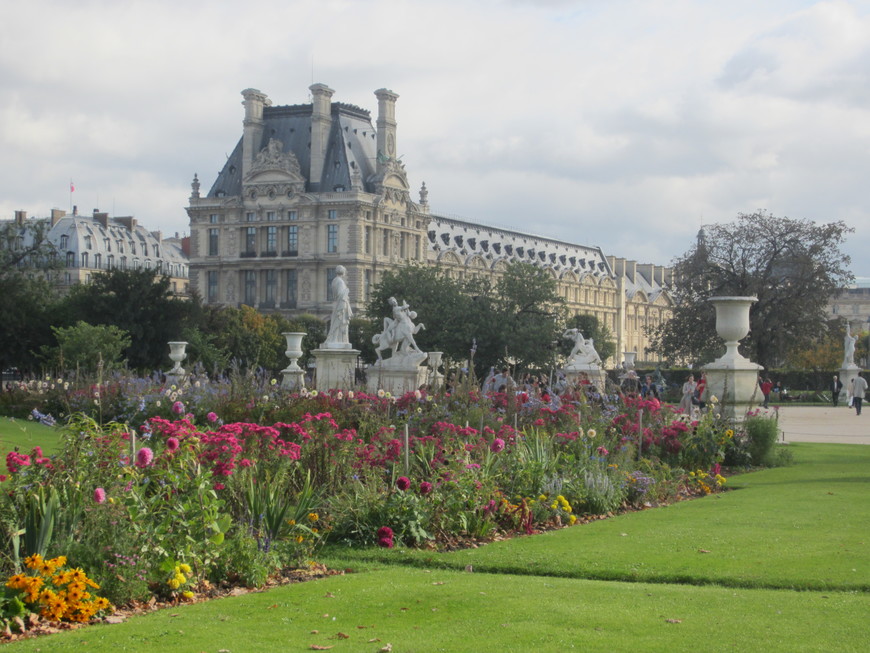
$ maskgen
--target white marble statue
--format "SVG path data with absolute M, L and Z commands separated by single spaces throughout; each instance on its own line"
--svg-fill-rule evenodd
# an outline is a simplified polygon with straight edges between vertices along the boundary
M 842 367 L 845 368 L 855 367 L 854 355 L 855 353 L 855 348 L 858 337 L 851 335 L 850 325 L 847 321 L 846 327 L 846 331 L 844 339 L 844 359 Z
M 382 333 L 373 336 L 372 341 L 376 346 L 376 353 L 379 361 L 383 361 L 382 352 L 386 349 L 391 349 L 393 358 L 400 354 L 415 353 L 422 353 L 415 341 L 413 336 L 426 327 L 421 323 L 416 325 L 412 322 L 417 316 L 416 312 L 410 310 L 409 306 L 405 301 L 401 305 L 392 297 L 388 299 L 392 309 L 392 318 L 384 317 L 384 329 Z
M 336 275 L 331 285 L 334 302 L 327 336 L 322 348 L 329 349 L 335 349 L 350 348 L 349 335 L 349 323 L 353 314 L 351 308 L 349 298 L 349 290 L 345 282 L 344 277 L 346 270 L 344 266 L 338 265 L 336 269 Z
M 574 346 L 569 356 L 569 365 L 601 365 L 602 361 L 594 346 L 593 339 L 586 339 L 577 327 L 564 331 L 563 338 L 569 338 L 574 340 Z

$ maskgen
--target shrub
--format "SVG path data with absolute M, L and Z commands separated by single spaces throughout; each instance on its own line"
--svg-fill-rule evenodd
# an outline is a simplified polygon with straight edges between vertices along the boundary
M 772 465 L 774 461 L 770 454 L 779 434 L 778 420 L 774 418 L 755 415 L 747 417 L 743 425 L 749 442 L 748 448 L 752 463 L 756 465 Z

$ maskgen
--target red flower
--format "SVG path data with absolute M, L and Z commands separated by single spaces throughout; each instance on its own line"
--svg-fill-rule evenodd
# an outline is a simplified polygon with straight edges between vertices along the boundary
M 398 489 L 402 491 L 408 490 L 412 486 L 410 481 L 407 477 L 401 476 L 403 477 L 399 477 L 396 483 Z
M 420 483 L 420 494 L 425 496 L 432 492 L 433 487 L 431 483 L 424 481 Z

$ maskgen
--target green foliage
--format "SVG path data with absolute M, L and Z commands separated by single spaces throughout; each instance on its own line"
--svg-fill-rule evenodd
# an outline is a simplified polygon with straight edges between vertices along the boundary
M 65 328 L 51 327 L 57 341 L 57 346 L 53 348 L 43 348 L 46 360 L 53 369 L 65 371 L 77 371 L 84 374 L 96 374 L 100 372 L 108 372 L 121 366 L 123 352 L 131 345 L 131 338 L 127 333 L 113 325 L 93 325 L 80 320 L 73 326 Z
M 57 300 L 55 287 L 43 276 L 36 276 L 7 274 L 0 276 L 0 295 L 3 299 L 3 316 L 0 320 L 0 341 L 3 345 L 0 349 L 0 369 L 17 368 L 23 373 L 33 373 L 38 371 L 41 360 L 38 354 L 40 347 L 54 341 L 50 326 L 55 320 L 53 308 Z
M 746 417 L 743 426 L 749 441 L 749 451 L 753 465 L 770 465 L 774 462 L 773 449 L 779 435 L 778 419 L 762 416 Z
M 674 287 L 675 305 L 672 319 L 654 329 L 651 334 L 653 349 L 669 359 L 696 363 L 709 361 L 722 354 L 721 340 L 715 333 L 715 310 L 707 300 L 714 296 L 755 296 L 759 300 L 750 307 L 750 334 L 741 344 L 750 359 L 769 369 L 783 363 L 793 351 L 810 347 L 827 327 L 826 308 L 829 298 L 851 281 L 850 260 L 840 249 L 847 234 L 854 231 L 841 221 L 822 224 L 773 216 L 764 211 L 751 214 L 740 214 L 735 222 L 705 226 L 695 245 L 675 262 L 675 277 L 681 281 Z
M 24 544 L 23 555 L 30 555 L 34 554 L 45 555 L 51 542 L 60 506 L 59 498 L 57 492 L 54 488 L 47 489 L 40 487 L 28 497 L 24 519 Z

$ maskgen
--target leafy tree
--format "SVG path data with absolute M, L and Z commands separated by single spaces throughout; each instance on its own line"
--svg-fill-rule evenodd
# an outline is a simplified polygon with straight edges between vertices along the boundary
M 225 307 L 206 311 L 206 316 L 203 330 L 212 336 L 212 343 L 228 360 L 237 362 L 244 368 L 250 369 L 260 366 L 275 371 L 286 366 L 287 360 L 285 355 L 286 341 L 281 332 L 295 330 L 287 320 L 272 314 L 263 314 L 251 307 L 243 305 L 239 308 Z
M 168 356 L 168 341 L 180 340 L 198 307 L 198 301 L 177 298 L 171 293 L 169 276 L 158 275 L 152 270 L 124 270 L 116 269 L 95 275 L 91 283 L 74 286 L 60 308 L 59 323 L 69 325 L 84 321 L 94 324 L 114 325 L 128 333 L 132 339 L 125 353 L 131 367 L 142 370 L 152 370 L 165 366 Z
M 672 360 L 707 362 L 722 354 L 723 345 L 715 330 L 715 310 L 708 300 L 712 296 L 755 296 L 759 300 L 750 307 L 750 335 L 743 342 L 744 353 L 754 361 L 768 368 L 777 366 L 793 351 L 808 347 L 826 328 L 825 307 L 829 298 L 854 278 L 847 268 L 851 260 L 840 249 L 846 235 L 853 231 L 841 221 L 824 224 L 773 216 L 764 211 L 751 214 L 740 214 L 735 222 L 703 227 L 695 245 L 674 263 L 676 280 L 674 292 L 676 302 L 672 319 L 650 331 L 654 350 Z
M 590 314 L 576 314 L 566 323 L 566 329 L 576 328 L 587 338 L 591 338 L 602 361 L 606 361 L 616 355 L 616 344 L 611 330 L 595 316 Z M 563 338 L 559 351 L 561 355 L 567 357 L 573 348 L 574 340 Z
M 121 365 L 124 350 L 130 345 L 130 337 L 126 332 L 112 325 L 92 325 L 80 320 L 75 326 L 63 328 L 51 327 L 58 344 L 53 348 L 43 347 L 48 362 L 57 369 L 64 371 L 78 371 L 85 374 L 95 374 L 100 367 L 106 371 L 117 368 Z
M 10 275 L 16 276 L 20 274 L 22 266 L 28 269 L 53 269 L 59 267 L 60 263 L 57 259 L 57 250 L 53 243 L 48 239 L 48 233 L 51 227 L 50 221 L 44 220 L 30 220 L 21 224 L 16 221 L 7 221 L 0 224 L 0 278 Z
M 56 291 L 53 285 L 42 276 L 33 277 L 23 274 L 7 274 L 0 277 L 0 295 L 3 299 L 2 317 L 0 324 L 0 369 L 17 368 L 23 372 L 36 372 L 41 362 L 41 358 L 38 353 L 42 347 L 55 342 L 51 327 L 55 315 L 54 307 L 57 301 Z
M 314 315 L 308 313 L 297 315 L 292 317 L 284 331 L 293 332 L 304 332 L 307 334 L 302 341 L 302 348 L 303 354 L 298 363 L 299 366 L 307 369 L 307 365 L 313 358 L 311 352 L 320 347 L 326 338 L 327 331 L 325 321 Z M 353 330 L 349 329 L 352 343 L 353 343 Z M 284 361 L 289 364 L 285 356 Z M 350 324 L 353 325 L 353 319 Z

